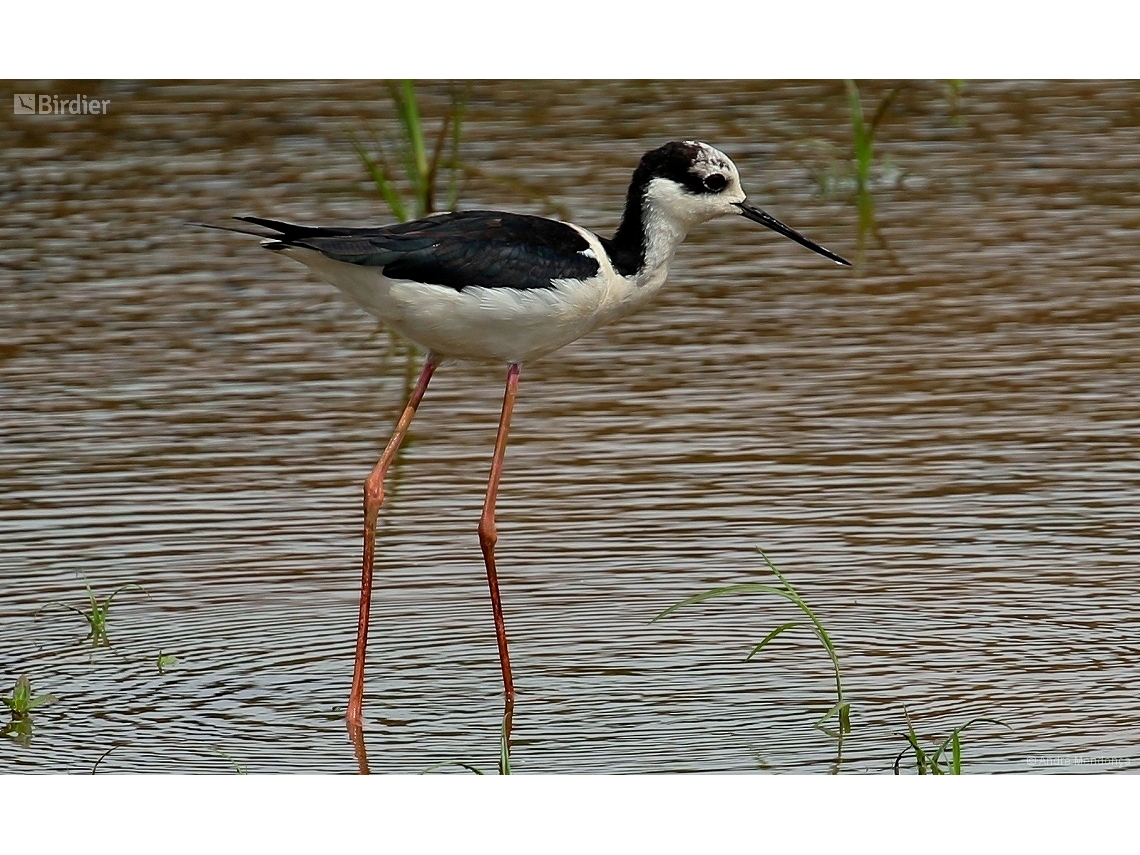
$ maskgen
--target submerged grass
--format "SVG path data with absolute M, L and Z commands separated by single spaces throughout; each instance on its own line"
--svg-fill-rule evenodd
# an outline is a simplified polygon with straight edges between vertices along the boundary
M 762 557 L 779 581 L 779 586 L 759 583 L 742 583 L 716 588 L 690 597 L 666 609 L 653 618 L 655 622 L 684 607 L 722 596 L 741 593 L 766 593 L 775 595 L 787 600 L 797 607 L 808 620 L 810 628 L 823 645 L 831 660 L 834 672 L 837 701 L 814 725 L 832 736 L 841 739 L 851 731 L 850 714 L 850 703 L 844 699 L 841 671 L 835 647 L 823 624 L 781 571 L 774 564 L 763 551 L 759 550 Z M 789 621 L 773 629 L 746 657 L 746 661 L 751 660 L 772 641 L 785 632 L 801 625 L 799 621 Z M 838 732 L 823 725 L 833 718 L 837 718 Z

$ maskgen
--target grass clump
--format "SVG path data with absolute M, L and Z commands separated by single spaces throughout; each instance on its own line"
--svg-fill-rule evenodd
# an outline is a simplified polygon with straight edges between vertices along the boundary
M 571 219 L 571 212 L 548 193 L 546 187 L 515 176 L 493 174 L 472 163 L 462 162 L 459 153 L 466 107 L 466 87 L 452 86 L 450 90 L 450 105 L 434 135 L 434 142 L 429 152 L 428 142 L 431 137 L 419 109 L 415 86 L 411 81 L 389 82 L 388 89 L 399 120 L 399 134 L 394 140 L 370 131 L 370 148 L 354 136 L 352 144 L 372 181 L 398 221 L 404 222 L 438 212 L 455 210 L 462 179 L 472 179 L 501 186 L 514 195 L 540 205 L 545 212 L 564 220 Z M 441 205 L 437 200 L 444 183 L 447 189 Z
M 51 694 L 35 695 L 32 690 L 29 678 L 23 674 L 17 680 L 9 695 L 0 699 L 8 709 L 11 719 L 0 732 L 0 736 L 13 738 L 21 745 L 25 747 L 30 744 L 33 727 L 31 711 L 57 700 Z
M 434 145 L 429 155 L 423 120 L 420 113 L 413 83 L 407 79 L 398 83 L 389 83 L 389 91 L 399 117 L 402 137 L 395 145 L 397 162 L 403 165 L 404 176 L 401 180 L 392 166 L 388 149 L 394 145 L 373 134 L 373 149 L 370 153 L 355 137 L 352 144 L 376 187 L 396 218 L 401 222 L 426 216 L 437 211 L 436 200 L 442 170 L 447 170 L 447 192 L 443 210 L 453 210 L 458 196 L 460 171 L 459 148 L 465 104 L 463 89 L 452 87 L 450 110 L 445 114 L 435 137 Z M 399 185 L 410 187 L 410 199 L 400 192 Z
M 857 194 L 865 194 L 869 188 L 871 170 L 874 159 L 874 144 L 877 131 L 891 105 L 908 84 L 904 82 L 895 86 L 881 99 L 870 120 L 866 122 L 859 90 L 854 80 L 844 80 L 850 111 L 853 136 L 853 157 L 854 175 Z
M 755 583 L 743 583 L 716 588 L 690 597 L 666 609 L 653 618 L 654 623 L 681 608 L 718 597 L 741 593 L 767 593 L 783 598 L 796 606 L 807 620 L 807 625 L 822 643 L 831 660 L 834 672 L 836 692 L 836 702 L 814 725 L 838 739 L 851 732 L 850 705 L 844 696 L 840 666 L 835 647 L 822 623 L 785 576 L 761 549 L 760 554 L 779 581 L 778 585 Z M 751 650 L 745 661 L 751 660 L 770 643 L 785 632 L 802 625 L 800 621 L 789 621 L 775 628 L 758 644 Z M 838 731 L 823 726 L 833 718 L 837 719 Z
M 81 616 L 88 624 L 89 632 L 84 641 L 91 641 L 92 647 L 111 646 L 106 628 L 112 603 L 115 597 L 125 590 L 134 589 L 150 597 L 146 590 L 136 583 L 129 583 L 121 587 L 108 596 L 102 599 L 97 598 L 88 582 L 85 582 L 89 603 L 89 607 L 86 611 L 70 604 L 59 601 L 54 601 L 43 606 L 36 615 L 52 605 L 59 605 Z
M 961 734 L 968 728 L 978 723 L 994 724 L 1008 729 L 1008 725 L 996 719 L 981 717 L 974 718 L 952 731 L 950 735 L 932 750 L 924 749 L 910 719 L 904 707 L 904 714 L 907 724 L 907 732 L 901 735 L 908 743 L 896 758 L 893 768 L 895 775 L 899 775 L 901 761 L 908 751 L 913 752 L 918 774 L 948 775 L 962 775 Z

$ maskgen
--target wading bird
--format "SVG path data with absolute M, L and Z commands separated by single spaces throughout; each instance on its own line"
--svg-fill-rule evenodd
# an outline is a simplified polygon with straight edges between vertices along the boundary
M 488 579 L 508 714 L 513 704 L 514 690 L 495 562 L 497 495 L 521 367 L 643 307 L 663 287 L 674 253 L 692 227 L 721 215 L 737 214 L 765 226 L 838 263 L 850 263 L 747 202 L 735 164 L 719 150 L 701 142 L 674 141 L 646 153 L 633 173 L 621 222 L 613 238 L 606 239 L 576 225 L 540 217 L 496 211 L 457 211 L 384 227 L 306 227 L 258 217 L 235 218 L 269 231 L 213 226 L 262 237 L 264 247 L 304 264 L 390 328 L 428 351 L 424 367 L 387 446 L 364 486 L 364 550 L 354 671 L 346 718 L 350 728 L 360 731 L 377 519 L 383 498 L 383 483 L 436 368 L 447 359 L 508 364 L 505 393 L 478 533 Z

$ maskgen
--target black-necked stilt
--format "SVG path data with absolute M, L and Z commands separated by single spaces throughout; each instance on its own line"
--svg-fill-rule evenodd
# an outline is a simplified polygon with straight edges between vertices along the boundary
M 691 227 L 724 214 L 741 214 L 842 265 L 848 262 L 748 203 L 734 163 L 720 151 L 701 142 L 675 141 L 645 153 L 632 177 L 620 226 L 611 240 L 574 225 L 539 217 L 492 211 L 456 212 L 384 227 L 356 228 L 305 227 L 257 217 L 236 218 L 270 230 L 272 234 L 235 227 L 221 227 L 265 238 L 262 246 L 302 262 L 388 326 L 428 351 L 424 367 L 384 453 L 364 484 L 365 529 L 361 595 L 353 680 L 346 718 L 352 728 L 360 728 L 377 516 L 383 499 L 383 482 L 437 365 L 448 359 L 508 362 L 506 388 L 483 511 L 478 530 L 488 578 L 508 711 L 513 703 L 514 691 L 494 556 L 496 500 L 521 365 L 548 354 L 598 328 L 643 307 L 662 287 L 675 252 Z

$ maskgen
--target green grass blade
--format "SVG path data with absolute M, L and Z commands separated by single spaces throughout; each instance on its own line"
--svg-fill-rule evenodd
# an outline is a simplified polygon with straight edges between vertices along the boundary
M 421 175 L 427 176 L 428 164 L 422 129 L 422 123 L 417 104 L 414 85 L 411 80 L 403 80 L 402 85 L 403 102 L 405 106 L 403 113 L 417 172 Z
M 59 605 L 74 612 L 82 617 L 90 624 L 91 622 L 87 612 L 85 612 L 78 608 L 66 603 L 58 602 L 46 604 L 51 605 L 55 604 Z
M 837 703 L 821 722 L 839 712 L 840 736 L 850 732 L 850 717 L 849 706 L 844 700 L 841 672 L 835 647 L 822 623 L 784 575 L 760 548 L 759 553 L 781 583 L 780 587 L 758 583 L 742 583 L 720 587 L 691 596 L 660 612 L 650 622 L 655 622 L 684 607 L 722 596 L 738 593 L 770 593 L 787 600 L 796 606 L 811 622 L 813 631 L 824 646 L 833 665 L 836 685 Z M 797 622 L 788 622 L 773 630 L 750 652 L 745 661 L 752 659 L 764 646 L 784 632 L 796 626 Z
M 904 706 L 904 716 L 907 726 L 907 732 L 901 735 L 907 740 L 909 749 L 913 751 L 916 759 L 918 774 L 925 775 L 927 770 L 928 760 L 927 754 L 923 750 L 908 713 Z M 897 771 L 898 762 L 908 749 L 903 749 L 896 761 L 896 775 Z
M 925 775 L 927 770 L 927 757 L 917 742 L 917 738 L 912 734 L 910 738 L 911 742 L 911 746 L 915 753 L 918 771 L 918 775 Z
M 403 202 L 392 184 L 388 179 L 384 166 L 378 161 L 373 159 L 358 141 L 353 139 L 352 144 L 382 197 L 388 205 L 396 219 L 402 222 L 407 221 L 408 217 Z
M 894 87 L 880 103 L 871 121 L 869 128 L 869 135 L 873 141 L 878 126 L 884 117 L 891 104 L 895 101 L 897 97 L 907 86 L 907 82 L 903 82 Z
M 747 656 L 745 661 L 751 660 L 766 645 L 777 637 L 782 633 L 799 625 L 794 621 L 783 624 L 772 631 L 757 645 L 753 649 Z
M 46 609 L 52 606 L 59 606 L 72 611 L 79 615 L 90 624 L 87 613 L 76 607 L 61 601 L 50 601 L 39 608 L 34 615 L 34 620 L 38 620 L 41 613 Z
M 448 132 L 452 119 L 450 112 L 444 118 L 439 131 L 428 168 L 425 184 L 425 214 L 434 213 L 434 203 L 436 180 L 440 164 L 440 160 L 445 143 L 448 138 Z
M 946 80 L 947 98 L 951 119 L 956 124 L 961 123 L 961 117 L 959 114 L 959 102 L 962 89 L 966 81 L 962 79 Z
M 717 588 L 690 597 L 664 610 L 654 617 L 650 622 L 655 622 L 684 607 L 702 602 L 711 599 L 736 593 L 771 593 L 794 602 L 793 598 L 786 590 L 767 585 L 755 583 L 741 583 Z
M 825 713 L 819 720 L 815 722 L 814 726 L 818 728 L 824 723 L 833 717 L 839 714 L 842 725 L 843 712 L 850 706 L 845 701 L 839 701 Z M 841 726 L 840 734 L 850 731 L 844 731 Z
M 103 611 L 104 615 L 108 612 L 112 601 L 118 594 L 125 590 L 133 588 L 150 598 L 149 592 L 139 584 L 135 583 L 127 583 L 116 590 L 108 597 L 103 605 Z
M 896 757 L 896 759 L 893 765 L 893 771 L 896 776 L 900 775 L 900 766 L 902 758 L 906 753 L 907 751 L 911 750 L 909 744 L 907 747 L 902 749 Z
M 466 96 L 463 90 L 458 88 L 452 88 L 452 113 L 453 117 L 451 137 L 451 146 L 449 164 L 449 178 L 447 204 L 447 209 L 451 211 L 455 210 L 459 191 L 459 179 L 460 171 L 459 148 L 462 125 L 466 107 Z
M 423 770 L 420 774 L 428 774 L 439 769 L 453 766 L 463 768 L 477 775 L 484 775 L 482 771 L 473 765 L 460 761 L 451 760 L 434 764 Z
M 500 753 L 500 775 L 511 775 L 509 739 L 509 734 L 507 726 L 507 720 L 509 713 L 504 718 L 501 734 Z
M 791 584 L 787 578 L 761 549 L 757 550 L 767 565 L 773 572 L 784 586 L 781 595 L 798 606 L 812 622 L 818 637 L 830 653 L 834 654 L 835 650 L 830 638 L 821 622 Z
M 417 204 L 417 216 L 422 216 L 428 204 L 427 191 L 428 162 L 423 135 L 422 121 L 419 112 L 413 83 L 409 80 L 403 80 L 398 88 L 392 87 L 393 95 L 408 143 L 407 152 L 408 174 L 413 186 Z
M 49 694 L 38 696 L 29 700 L 26 709 L 30 711 L 47 704 L 53 703 L 57 700 L 54 695 Z
M 1013 729 L 1009 725 L 1002 721 L 994 718 L 984 717 L 976 717 L 970 720 L 965 724 L 958 728 L 958 732 L 963 732 L 972 726 L 977 723 L 985 723 L 994 724 L 1009 730 Z
M 937 758 L 947 751 L 951 751 L 951 768 L 957 768 L 958 771 L 952 771 L 951 774 L 961 774 L 961 757 L 960 734 L 975 724 L 980 723 L 996 724 L 1007 729 L 1011 729 L 1007 724 L 997 719 L 985 717 L 976 717 L 953 731 L 949 737 L 940 745 L 934 756 Z
M 30 686 L 30 682 L 26 675 L 21 675 L 15 683 L 9 697 L 0 698 L 9 709 L 13 715 L 22 715 L 26 713 L 27 709 L 27 705 L 31 695 Z
M 864 134 L 864 119 L 860 95 L 855 81 L 847 78 L 844 82 L 845 89 L 848 99 L 852 123 L 857 138 Z
M 92 775 L 96 774 L 98 767 L 103 760 L 119 747 L 121 747 L 121 744 L 116 744 L 104 752 L 95 762 L 92 768 L 91 773 Z
M 866 186 L 869 175 L 873 146 L 873 134 L 865 124 L 860 95 L 854 80 L 844 80 L 851 114 L 856 170 L 856 180 L 858 189 L 863 190 Z
M 248 772 L 245 767 L 239 764 L 236 760 L 223 750 L 216 746 L 211 746 L 209 748 L 227 760 L 231 765 L 236 773 L 240 775 L 244 775 Z
M 427 206 L 426 214 L 434 212 L 435 189 L 437 184 L 439 171 L 443 163 L 442 156 L 447 143 L 451 142 L 451 156 L 447 162 L 450 168 L 447 203 L 447 210 L 453 210 L 458 191 L 457 181 L 458 149 L 464 106 L 464 102 L 458 94 L 459 90 L 453 86 L 451 90 L 451 109 L 445 116 L 436 139 L 427 175 L 427 187 L 426 194 Z
M 776 566 L 762 549 L 757 549 L 765 562 L 781 582 L 785 589 L 782 596 L 794 603 L 812 622 L 815 633 L 825 648 L 832 662 L 835 678 L 838 704 L 842 705 L 844 701 L 840 665 L 835 647 L 822 623 L 808 605 L 798 593 L 787 578 Z M 840 717 L 841 733 L 850 733 L 849 712 L 847 716 Z M 848 728 L 844 729 L 844 720 Z
M 863 112 L 860 94 L 853 80 L 844 80 L 851 117 L 853 135 L 857 154 L 868 139 L 868 135 Z

